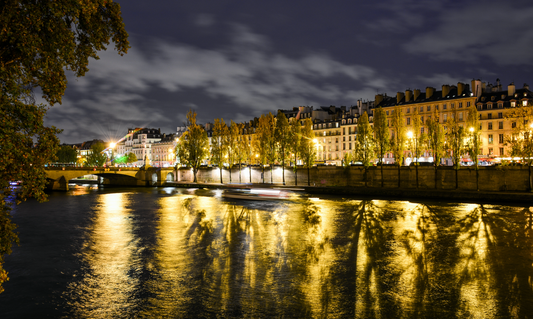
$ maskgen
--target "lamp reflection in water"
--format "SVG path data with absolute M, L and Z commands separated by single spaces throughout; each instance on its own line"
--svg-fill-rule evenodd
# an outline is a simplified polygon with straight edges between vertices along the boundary
M 84 277 L 72 283 L 69 288 L 70 293 L 74 295 L 74 311 L 78 313 L 73 317 L 120 317 L 124 311 L 135 307 L 133 295 L 139 288 L 140 252 L 138 245 L 138 238 L 134 237 L 132 221 L 129 217 L 128 210 L 125 206 L 128 201 L 128 194 L 100 194 L 98 209 L 95 213 L 93 224 L 88 230 L 88 235 L 82 253 L 82 259 L 88 268 L 83 271 Z

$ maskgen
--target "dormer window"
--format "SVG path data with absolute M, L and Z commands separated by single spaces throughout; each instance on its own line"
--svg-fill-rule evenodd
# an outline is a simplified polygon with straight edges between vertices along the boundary
M 511 107 L 516 107 L 516 102 L 514 101 L 511 102 Z
M 493 102 L 495 100 L 495 96 L 492 96 L 491 99 Z
M 523 100 L 522 102 L 522 106 L 527 106 L 527 100 Z

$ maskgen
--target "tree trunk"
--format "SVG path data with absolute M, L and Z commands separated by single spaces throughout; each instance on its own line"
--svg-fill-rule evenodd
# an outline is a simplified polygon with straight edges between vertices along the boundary
M 273 164 L 270 165 L 271 169 L 271 184 L 273 184 Z
M 383 161 L 381 164 L 381 186 L 383 189 L 384 185 L 383 172 Z
M 415 167 L 416 175 L 416 188 L 420 187 L 419 186 L 418 173 L 418 162 L 417 162 Z
M 434 172 L 434 181 L 435 185 L 434 188 L 437 189 L 438 173 L 437 168 L 438 170 L 438 166 L 436 164 L 434 167 L 435 171 Z
M 193 182 L 196 183 L 197 183 L 197 169 L 195 168 L 193 168 L 193 176 L 194 174 Z
M 229 176 L 230 184 L 232 183 L 232 179 L 231 172 L 232 174 L 231 167 L 231 166 L 229 166 Z
M 476 174 L 476 188 L 478 192 L 479 190 L 479 170 L 477 162 L 475 166 Z
M 307 167 L 308 173 L 308 186 L 310 186 L 310 167 L 309 166 Z
M 264 183 L 264 165 L 260 165 L 262 166 L 262 173 L 261 178 L 263 185 Z
M 529 191 L 532 192 L 533 192 L 533 181 L 531 179 L 531 163 L 528 163 L 529 165 L 528 164 L 529 168 Z
M 223 168 L 219 167 L 220 179 L 220 183 L 222 184 L 223 183 L 222 178 L 222 169 Z
M 282 162 L 282 179 L 283 185 L 285 185 L 285 181 L 284 168 L 285 168 L 284 159 Z
M 249 165 L 249 178 L 251 184 L 252 182 L 251 169 L 251 165 Z
M 297 186 L 297 173 L 298 173 L 296 165 L 295 166 L 294 172 L 295 180 L 295 186 Z
M 458 189 L 458 170 L 459 169 L 455 168 L 455 175 L 456 189 Z
M 240 162 L 239 165 L 239 183 L 242 183 L 242 166 Z
M 364 166 L 364 177 L 365 187 L 368 187 L 367 182 L 367 168 L 368 167 Z
M 397 166 L 398 168 L 398 188 L 402 187 L 401 186 L 401 166 L 399 162 Z

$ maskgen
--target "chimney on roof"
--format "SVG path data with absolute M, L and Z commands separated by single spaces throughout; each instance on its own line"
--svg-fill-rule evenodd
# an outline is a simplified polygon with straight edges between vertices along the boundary
M 529 90 L 529 85 L 526 83 L 524 83 L 523 88 Z
M 375 97 L 375 105 L 379 105 L 383 100 L 383 95 L 381 94 L 376 94 Z M 357 101 L 358 103 L 359 108 L 361 106 L 361 102 L 360 100 Z
M 508 85 L 508 96 L 513 96 L 515 93 L 515 86 L 513 81 L 512 83 Z
M 447 96 L 449 94 L 450 90 L 450 86 L 448 85 L 442 85 L 442 96 L 443 98 Z
M 404 97 L 404 93 L 402 92 L 397 92 L 397 104 L 399 104 Z
M 476 97 L 480 97 L 482 93 L 482 89 L 481 82 L 478 78 L 477 80 L 472 80 L 471 82 L 472 88 L 472 92 Z
M 411 101 L 412 93 L 414 93 L 410 90 L 406 90 L 405 93 L 405 102 L 409 102 Z
M 461 96 L 463 93 L 465 86 L 465 84 L 461 82 L 458 82 L 457 85 L 457 96 Z
M 426 99 L 430 99 L 433 95 L 435 90 L 433 87 L 426 87 Z
M 414 89 L 414 100 L 415 102 L 418 98 L 420 94 L 420 89 Z

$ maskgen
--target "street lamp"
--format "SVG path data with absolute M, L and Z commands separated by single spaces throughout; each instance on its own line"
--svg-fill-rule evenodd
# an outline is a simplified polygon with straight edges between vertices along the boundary
M 169 155 L 169 165 L 172 166 L 172 160 L 174 156 L 173 151 L 173 149 L 169 147 L 168 149 Z

